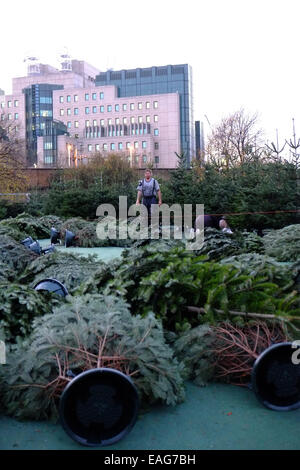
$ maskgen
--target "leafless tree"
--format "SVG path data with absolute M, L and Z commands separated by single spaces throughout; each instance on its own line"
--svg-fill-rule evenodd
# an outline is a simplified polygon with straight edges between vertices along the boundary
M 22 170 L 23 170 L 25 161 L 25 148 L 24 141 L 18 137 L 19 135 L 16 121 L 8 120 L 4 114 L 0 122 L 0 192 L 3 193 L 17 192 L 26 189 L 27 185 L 27 180 Z
M 242 107 L 241 109 L 222 119 L 220 123 L 213 127 L 207 143 L 206 154 L 210 161 L 223 166 L 228 167 L 242 164 L 248 160 L 260 158 L 264 156 L 265 152 L 262 139 L 263 135 L 263 131 L 257 127 L 258 123 L 258 114 L 250 115 L 246 114 L 245 110 Z

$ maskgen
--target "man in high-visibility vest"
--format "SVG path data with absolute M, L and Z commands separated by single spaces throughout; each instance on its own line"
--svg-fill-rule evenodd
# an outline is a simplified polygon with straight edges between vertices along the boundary
M 159 207 L 162 203 L 162 196 L 159 184 L 156 179 L 152 178 L 152 171 L 149 169 L 145 169 L 145 176 L 143 180 L 140 180 L 137 189 L 137 200 L 135 204 L 140 205 L 142 197 L 142 204 L 147 208 L 149 221 L 151 218 L 151 207 L 153 204 L 157 204 L 157 196 L 158 200 Z

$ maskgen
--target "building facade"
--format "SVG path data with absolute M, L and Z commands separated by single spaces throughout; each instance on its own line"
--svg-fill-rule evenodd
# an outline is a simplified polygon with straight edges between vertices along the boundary
M 26 166 L 51 167 L 74 166 L 86 162 L 97 154 L 119 153 L 127 157 L 131 164 L 141 167 L 145 167 L 151 164 L 158 168 L 174 168 L 178 165 L 176 153 L 183 151 L 190 157 L 195 154 L 192 102 L 191 69 L 188 65 L 178 66 L 155 67 L 133 71 L 109 72 L 102 73 L 85 62 L 67 59 L 62 65 L 62 70 L 58 70 L 48 65 L 41 64 L 33 57 L 28 66 L 28 76 L 13 79 L 13 95 L 0 95 L 0 106 L 1 120 L 9 123 L 9 128 L 19 138 L 24 140 L 27 158 Z M 117 84 L 117 76 L 122 78 Z
M 193 89 L 192 68 L 187 64 L 171 65 L 155 67 L 103 72 L 96 76 L 96 86 L 113 85 L 117 86 L 117 93 L 119 98 L 126 97 L 154 95 L 169 93 L 177 93 L 179 97 L 180 121 L 180 147 L 179 151 L 186 154 L 188 162 L 195 156 L 195 134 L 193 110 Z

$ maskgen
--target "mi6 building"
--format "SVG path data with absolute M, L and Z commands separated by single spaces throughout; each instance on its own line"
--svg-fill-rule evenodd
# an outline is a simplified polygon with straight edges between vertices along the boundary
M 70 167 L 85 163 L 99 154 L 119 153 L 125 156 L 133 166 L 145 167 L 152 163 L 156 168 L 173 168 L 177 166 L 177 154 L 184 151 L 189 162 L 195 155 L 195 140 L 193 110 L 192 77 L 191 67 L 187 65 L 173 65 L 127 70 L 102 72 L 83 61 L 72 60 L 66 55 L 62 57 L 60 70 L 40 63 L 35 57 L 29 58 L 27 76 L 13 79 L 12 95 L 0 94 L 0 107 L 2 126 L 6 125 L 11 138 L 17 137 L 24 142 L 27 167 Z

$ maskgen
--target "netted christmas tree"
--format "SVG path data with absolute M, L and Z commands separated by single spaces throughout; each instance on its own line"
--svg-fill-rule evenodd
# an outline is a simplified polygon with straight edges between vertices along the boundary
M 263 241 L 265 246 L 265 253 L 269 256 L 276 258 L 278 261 L 287 262 L 291 262 L 296 261 L 300 259 L 300 224 L 296 224 L 294 225 L 290 225 L 279 230 L 274 230 L 270 231 L 263 237 Z
M 145 318 L 131 315 L 125 303 L 111 296 L 107 297 L 98 295 L 79 297 L 69 297 L 67 304 L 54 309 L 52 313 L 34 321 L 34 330 L 26 342 L 13 348 L 8 355 L 8 363 L 0 369 L 0 377 L 3 387 L 2 402 L 6 413 L 17 418 L 37 420 L 57 417 L 58 399 L 63 389 L 71 379 L 68 373 L 70 369 L 75 375 L 90 368 L 107 367 L 118 369 L 131 376 L 137 387 L 143 403 L 147 405 L 157 402 L 173 405 L 184 400 L 183 381 L 180 372 L 181 368 L 174 356 L 171 348 L 166 343 L 161 325 L 151 314 Z
M 75 254 L 56 251 L 56 252 L 43 255 L 32 262 L 19 277 L 19 283 L 28 284 L 33 287 L 41 280 L 49 278 L 53 278 L 63 283 L 68 290 L 71 291 L 80 285 L 84 281 L 87 279 L 98 269 L 105 264 L 96 257 L 91 255 L 87 257 L 80 256 Z

